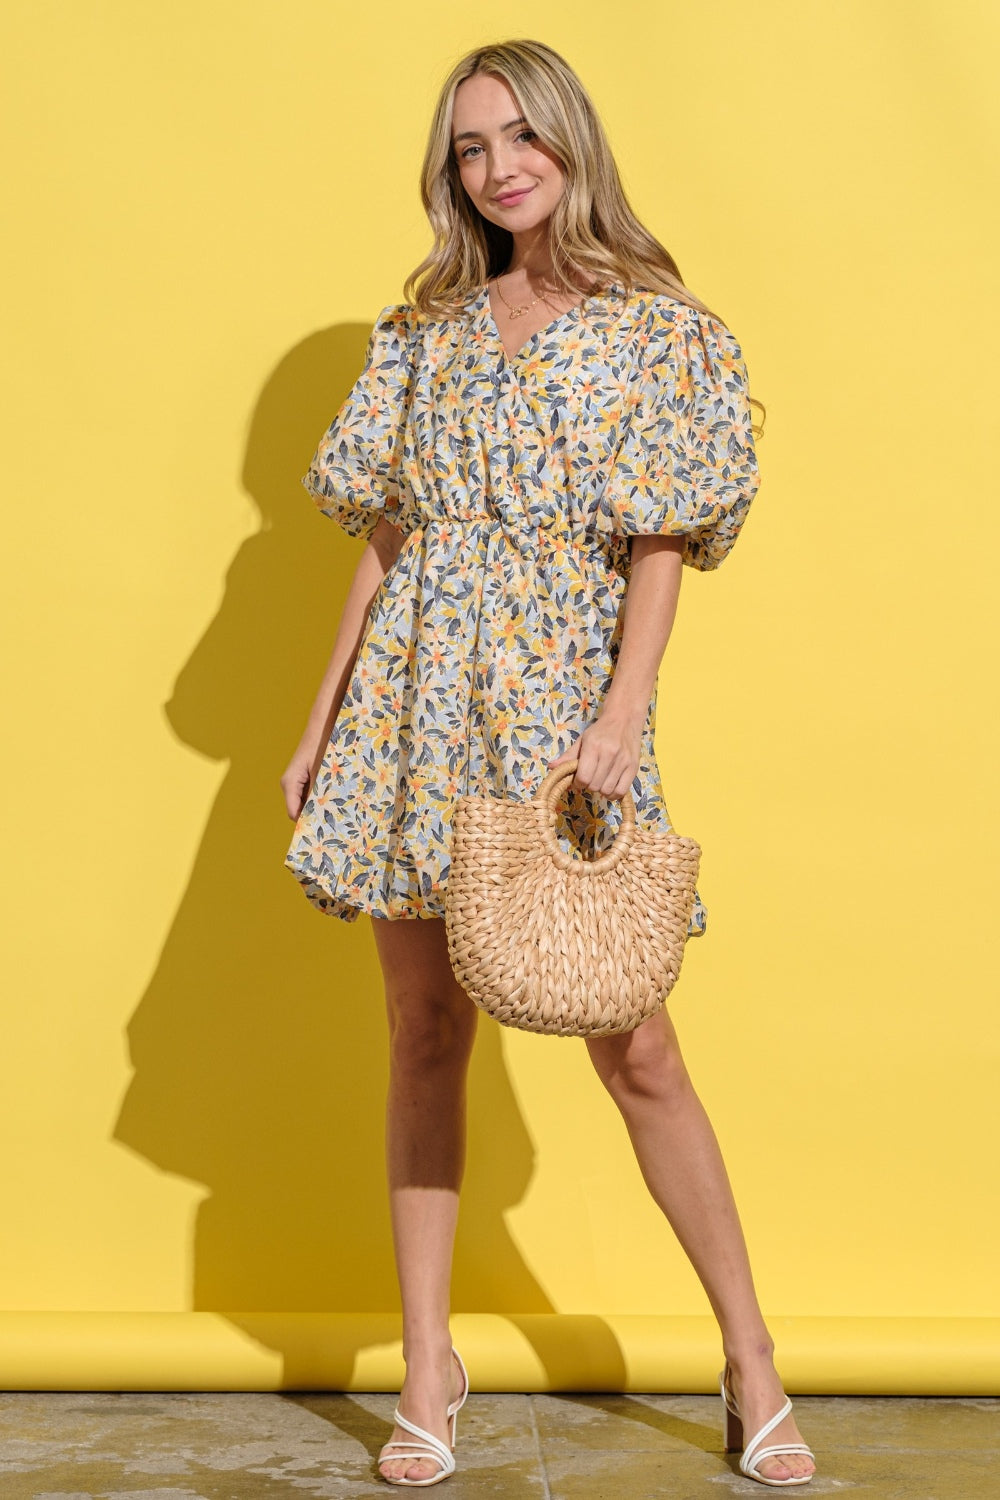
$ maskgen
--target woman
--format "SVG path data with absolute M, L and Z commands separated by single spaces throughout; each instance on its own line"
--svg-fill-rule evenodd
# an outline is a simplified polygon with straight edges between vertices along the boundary
M 406 285 L 411 305 L 387 308 L 374 328 L 365 369 L 319 448 L 305 481 L 322 511 L 368 543 L 353 578 L 328 669 L 282 786 L 297 830 L 286 861 L 317 908 L 347 920 L 369 913 L 385 982 L 391 1045 L 386 1156 L 407 1368 L 393 1435 L 380 1456 L 380 1474 L 394 1485 L 430 1486 L 454 1472 L 455 1417 L 469 1385 L 448 1333 L 449 1284 L 464 1148 L 464 1087 L 477 1013 L 449 967 L 443 918 L 451 808 L 460 793 L 530 798 L 551 765 L 579 758 L 568 820 L 578 839 L 600 848 L 615 836 L 616 802 L 632 787 L 640 824 L 669 830 L 653 748 L 656 673 L 673 623 L 683 563 L 712 569 L 732 547 L 757 484 L 745 368 L 734 336 L 683 284 L 674 261 L 632 215 L 595 110 L 571 69 L 548 47 L 526 40 L 479 49 L 455 67 L 440 98 L 424 163 L 423 194 L 436 245 Z M 684 1067 L 674 1029 L 664 1009 L 634 1032 L 587 1042 L 596 1071 L 622 1112 L 646 1181 L 693 1263 L 721 1326 L 726 1362 L 723 1396 L 750 1436 L 743 1469 L 768 1485 L 804 1484 L 814 1468 L 781 1390 L 719 1147 Z M 702 932 L 706 914 L 697 900 L 689 932 Z

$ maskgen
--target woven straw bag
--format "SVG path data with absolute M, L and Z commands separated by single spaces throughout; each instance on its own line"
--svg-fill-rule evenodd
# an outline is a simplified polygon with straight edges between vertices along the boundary
M 621 825 L 614 843 L 594 860 L 585 860 L 560 846 L 554 825 L 561 787 L 576 773 L 576 760 L 552 769 L 531 802 L 462 796 L 456 802 L 445 906 L 449 954 L 456 977 L 478 1006 L 503 1024 L 530 1031 L 565 1036 L 599 1036 L 632 1030 L 657 1011 L 679 975 L 695 893 L 701 848 L 693 839 L 637 828 L 632 793 L 623 798 Z

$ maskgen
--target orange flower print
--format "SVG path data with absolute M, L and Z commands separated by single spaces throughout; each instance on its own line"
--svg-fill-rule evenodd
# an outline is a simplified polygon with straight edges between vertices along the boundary
M 350 921 L 363 912 L 396 919 L 443 915 L 453 803 L 465 793 L 523 799 L 533 795 L 553 758 L 598 717 L 613 673 L 629 576 L 629 537 L 646 534 L 682 536 L 684 563 L 701 571 L 717 568 L 735 544 L 758 484 L 745 362 L 734 336 L 718 319 L 665 295 L 613 289 L 558 317 L 508 360 L 482 289 L 459 315 L 435 320 L 405 306 L 385 308 L 372 333 L 365 369 L 319 445 L 304 482 L 320 510 L 353 537 L 366 539 L 387 511 L 405 543 L 379 589 L 324 760 L 298 822 L 285 862 L 318 910 Z M 671 827 L 653 747 L 654 711 L 649 706 L 633 793 L 641 825 L 662 830 Z M 619 808 L 574 790 L 565 800 L 566 835 L 599 851 L 615 836 Z M 706 910 L 698 898 L 689 932 L 704 931 Z

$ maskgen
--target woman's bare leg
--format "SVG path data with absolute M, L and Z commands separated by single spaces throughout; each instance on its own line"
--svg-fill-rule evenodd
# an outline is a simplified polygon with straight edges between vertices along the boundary
M 664 1010 L 631 1033 L 588 1041 L 588 1049 L 597 1072 L 622 1113 L 647 1187 L 670 1223 L 704 1287 L 721 1328 L 725 1354 L 731 1366 L 733 1388 L 744 1422 L 747 1440 L 777 1412 L 783 1400 L 781 1384 L 772 1364 L 773 1344 L 758 1303 L 738 1213 L 714 1131 L 689 1079 L 672 1023 Z M 811 1472 L 815 1466 L 805 1454 L 763 1460 L 760 1466 L 764 1476 L 779 1479 Z M 767 1438 L 768 1445 L 802 1441 L 792 1415 Z
M 386 1157 L 395 1253 L 403 1310 L 403 1350 L 407 1373 L 398 1404 L 405 1417 L 447 1443 L 446 1407 L 461 1394 L 458 1370 L 452 1358 L 448 1319 L 453 1246 L 465 1152 L 465 1088 L 477 1017 L 476 1009 L 455 978 L 449 961 L 444 924 L 440 919 L 387 921 L 373 918 L 372 925 L 384 979 L 389 1028 L 390 1072 L 386 1125 Z M 440 1469 L 436 1461 L 404 1459 L 384 1461 L 379 1468 L 385 1477 L 429 1478 Z M 397 1427 L 391 1439 L 412 1442 L 411 1436 Z

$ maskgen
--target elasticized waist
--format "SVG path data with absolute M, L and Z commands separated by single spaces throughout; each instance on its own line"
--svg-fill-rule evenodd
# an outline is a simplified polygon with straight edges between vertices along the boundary
M 623 539 L 591 530 L 567 525 L 563 519 L 556 517 L 548 521 L 538 521 L 485 511 L 474 514 L 439 516 L 417 515 L 412 528 L 444 535 L 451 531 L 501 531 L 520 546 L 529 543 L 555 550 L 567 549 L 606 553 Z

